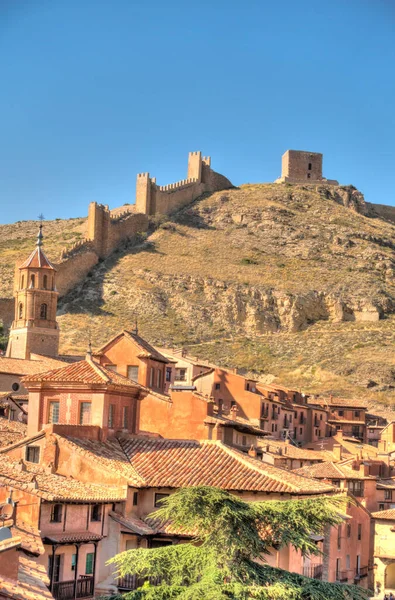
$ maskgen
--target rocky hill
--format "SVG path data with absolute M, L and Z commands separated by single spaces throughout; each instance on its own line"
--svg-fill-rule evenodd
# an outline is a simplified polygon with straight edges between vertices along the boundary
M 153 219 L 152 233 L 125 246 L 95 268 L 81 285 L 63 298 L 60 307 L 63 351 L 77 352 L 86 349 L 88 323 L 94 343 L 99 344 L 121 328 L 132 326 L 137 316 L 142 335 L 162 346 L 187 346 L 190 352 L 228 366 L 236 366 L 270 380 L 276 377 L 285 384 L 312 391 L 348 395 L 357 393 L 375 400 L 395 402 L 395 227 L 392 208 L 368 205 L 358 191 L 351 187 L 309 186 L 264 184 L 248 185 L 203 197 L 173 216 Z M 79 236 L 82 222 L 69 222 L 60 235 Z M 0 260 L 5 256 L 1 247 Z

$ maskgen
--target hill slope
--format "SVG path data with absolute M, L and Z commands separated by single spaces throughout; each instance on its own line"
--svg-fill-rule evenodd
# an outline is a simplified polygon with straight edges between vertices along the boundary
M 360 213 L 375 214 L 355 189 L 349 188 L 265 184 L 244 186 L 202 198 L 170 218 L 156 219 L 157 227 L 143 243 L 124 248 L 96 267 L 84 283 L 63 299 L 60 309 L 61 336 L 63 351 L 83 351 L 86 347 L 87 312 L 91 314 L 89 325 L 94 343 L 98 345 L 121 328 L 132 326 L 137 315 L 141 333 L 157 345 L 188 345 L 191 352 L 229 366 L 237 366 L 269 378 L 277 375 L 283 383 L 317 392 L 363 395 L 388 402 L 395 401 L 395 319 L 395 224 L 380 218 L 370 218 Z

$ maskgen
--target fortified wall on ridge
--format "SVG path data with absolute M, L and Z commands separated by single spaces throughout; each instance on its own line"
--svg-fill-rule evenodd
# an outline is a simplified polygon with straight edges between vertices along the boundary
M 53 261 L 57 272 L 57 289 L 61 297 L 83 280 L 95 265 L 109 256 L 121 243 L 134 238 L 137 234 L 146 232 L 149 225 L 149 217 L 158 214 L 169 214 L 192 202 L 205 192 L 213 192 L 233 187 L 229 180 L 211 169 L 211 157 L 202 157 L 201 152 L 190 152 L 188 159 L 187 179 L 164 186 L 157 186 L 155 178 L 150 178 L 149 173 L 142 173 L 137 176 L 136 203 L 112 210 L 108 206 L 93 202 L 89 204 L 85 238 L 68 248 L 63 248 L 59 262 Z M 0 317 L 7 326 L 12 321 L 14 301 L 8 298 L 0 298 Z M 16 264 L 16 271 L 20 267 Z

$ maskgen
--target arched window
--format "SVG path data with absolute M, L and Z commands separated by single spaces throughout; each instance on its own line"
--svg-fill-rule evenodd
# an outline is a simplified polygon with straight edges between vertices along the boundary
M 40 318 L 43 319 L 47 319 L 47 304 L 43 303 L 40 308 Z
M 21 319 L 22 319 L 23 315 L 23 305 L 21 302 L 19 305 L 18 318 Z
M 46 289 L 47 289 L 47 275 L 44 275 L 43 278 L 43 288 Z
M 30 280 L 30 288 L 34 288 L 35 286 L 35 276 L 36 275 L 32 274 Z
M 24 289 L 24 275 L 22 275 L 21 280 L 21 289 Z

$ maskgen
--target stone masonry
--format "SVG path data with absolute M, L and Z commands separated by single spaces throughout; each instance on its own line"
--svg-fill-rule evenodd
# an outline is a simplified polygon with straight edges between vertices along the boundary
M 305 151 L 287 150 L 282 157 L 282 172 L 281 177 L 276 180 L 275 183 L 306 183 L 310 184 L 323 183 L 334 185 L 338 185 L 338 181 L 334 180 L 329 180 L 323 177 L 322 170 L 323 155 L 320 153 L 314 153 Z

